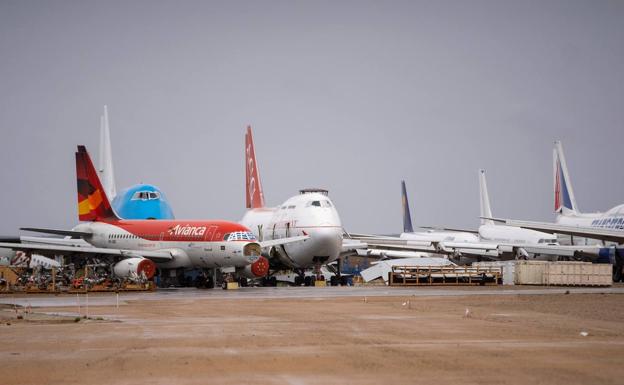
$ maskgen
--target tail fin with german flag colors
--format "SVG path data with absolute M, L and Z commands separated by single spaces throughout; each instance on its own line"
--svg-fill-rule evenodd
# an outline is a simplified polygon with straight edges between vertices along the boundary
M 554 208 L 555 212 L 564 215 L 569 215 L 578 213 L 575 197 L 573 191 L 561 142 L 555 140 L 553 152 L 553 156 Z
M 246 182 L 246 208 L 261 208 L 265 206 L 263 193 L 256 159 L 251 126 L 248 126 L 245 138 L 245 160 Z
M 76 163 L 77 185 L 79 221 L 97 221 L 101 220 L 110 221 L 115 221 L 119 219 L 113 210 L 104 190 L 85 146 L 79 145 L 76 154 Z

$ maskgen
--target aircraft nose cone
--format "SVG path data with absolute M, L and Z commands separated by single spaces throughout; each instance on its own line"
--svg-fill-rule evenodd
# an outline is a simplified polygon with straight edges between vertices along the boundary
M 310 231 L 310 241 L 312 241 L 316 247 L 314 252 L 316 256 L 328 256 L 332 260 L 338 256 L 342 247 L 342 230 L 334 227 L 320 227 Z

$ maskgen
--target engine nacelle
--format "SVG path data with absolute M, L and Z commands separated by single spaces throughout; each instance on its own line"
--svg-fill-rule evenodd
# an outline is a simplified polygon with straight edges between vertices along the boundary
M 260 244 L 256 242 L 248 242 L 232 241 L 226 243 L 225 250 L 222 254 L 228 254 L 228 264 L 242 268 L 250 264 L 257 262 L 261 254 L 262 250 Z
M 120 261 L 113 266 L 113 271 L 115 276 L 123 278 L 129 277 L 135 274 L 138 275 L 144 274 L 149 280 L 153 277 L 156 271 L 156 266 L 154 262 L 148 259 L 139 257 L 132 257 Z
M 256 261 L 244 267 L 237 269 L 236 273 L 240 276 L 251 279 L 264 277 L 268 274 L 269 270 L 269 261 L 264 257 L 260 256 Z

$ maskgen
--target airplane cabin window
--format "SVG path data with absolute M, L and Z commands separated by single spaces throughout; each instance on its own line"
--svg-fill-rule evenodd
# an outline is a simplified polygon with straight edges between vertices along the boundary
M 309 204 L 309 206 L 312 206 L 321 207 L 321 205 L 320 201 L 311 201 Z

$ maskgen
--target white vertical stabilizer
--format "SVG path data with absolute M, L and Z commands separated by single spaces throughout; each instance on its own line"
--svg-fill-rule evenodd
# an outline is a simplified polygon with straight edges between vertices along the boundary
M 479 172 L 480 201 L 480 207 L 481 225 L 495 225 L 494 221 L 490 219 L 483 219 L 486 218 L 493 218 L 492 213 L 486 181 L 485 170 L 481 169 Z
M 105 104 L 104 109 L 104 113 L 100 120 L 100 159 L 98 173 L 104 189 L 108 197 L 112 200 L 116 195 L 116 190 L 112 158 L 112 152 L 110 134 L 108 115 L 107 107 Z
M 575 214 L 579 213 L 568 170 L 567 165 L 562 146 L 561 141 L 558 140 L 554 142 L 553 157 L 553 177 L 555 201 L 555 212 L 565 215 Z

